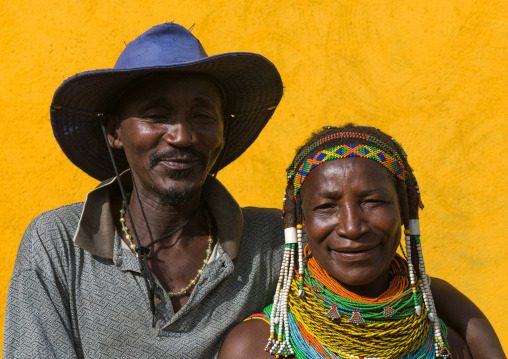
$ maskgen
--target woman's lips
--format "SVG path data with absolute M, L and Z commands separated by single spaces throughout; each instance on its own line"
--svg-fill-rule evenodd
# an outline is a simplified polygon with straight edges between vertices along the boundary
M 378 245 L 373 246 L 354 248 L 344 248 L 335 250 L 333 249 L 330 251 L 344 260 L 353 261 L 362 260 L 368 257 L 372 256 L 377 249 Z

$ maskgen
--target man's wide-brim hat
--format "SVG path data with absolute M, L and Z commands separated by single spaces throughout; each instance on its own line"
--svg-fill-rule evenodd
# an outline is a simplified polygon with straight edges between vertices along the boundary
M 191 72 L 206 75 L 219 85 L 225 93 L 226 100 L 225 115 L 230 116 L 228 121 L 229 133 L 221 162 L 216 163 L 212 171 L 220 170 L 241 155 L 255 140 L 272 115 L 283 94 L 283 88 L 280 76 L 275 66 L 263 56 L 251 53 L 237 52 L 208 56 L 199 41 L 185 28 L 174 23 L 165 23 L 152 28 L 127 45 L 112 69 L 103 69 L 79 73 L 65 80 L 55 92 L 51 107 L 51 122 L 55 137 L 66 156 L 77 166 L 92 177 L 102 181 L 115 175 L 100 124 L 102 114 L 110 113 L 114 104 L 131 84 L 146 76 L 164 72 Z M 120 172 L 130 167 L 122 150 L 114 150 L 114 157 Z

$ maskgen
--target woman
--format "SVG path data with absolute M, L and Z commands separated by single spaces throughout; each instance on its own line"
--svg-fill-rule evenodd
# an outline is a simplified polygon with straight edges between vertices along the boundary
M 227 336 L 219 358 L 266 358 L 284 356 L 303 358 L 429 358 L 433 357 L 454 358 L 471 357 L 471 353 L 465 341 L 438 318 L 421 250 L 418 210 L 423 208 L 417 183 L 401 146 L 393 139 L 379 130 L 369 127 L 347 125 L 341 128 L 326 127 L 299 150 L 288 170 L 288 184 L 286 189 L 283 210 L 286 238 L 286 249 L 273 305 L 239 325 Z M 473 353 L 479 352 L 486 357 L 504 357 L 500 344 L 484 316 L 482 324 L 487 330 L 467 338 Z M 401 245 L 402 256 L 396 253 L 401 241 L 403 224 L 405 250 Z M 458 308 L 451 311 L 458 316 L 469 308 Z M 477 341 L 482 335 L 488 341 L 488 345 Z M 303 247 L 303 234 L 306 235 L 307 247 Z M 436 280 L 438 287 L 443 283 Z

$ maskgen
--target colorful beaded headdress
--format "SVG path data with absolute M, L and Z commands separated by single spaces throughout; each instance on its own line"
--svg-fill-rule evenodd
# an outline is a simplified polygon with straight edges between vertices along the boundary
M 308 174 L 319 165 L 325 162 L 332 160 L 350 157 L 357 157 L 371 159 L 381 164 L 398 178 L 405 182 L 406 171 L 403 163 L 382 150 L 374 146 L 355 144 L 347 144 L 335 146 L 329 149 L 325 149 L 314 154 L 305 160 L 298 168 L 294 177 L 294 191 L 296 196 Z
M 407 161 L 407 156 L 399 143 L 380 131 L 371 127 L 347 125 L 342 128 L 327 126 L 310 140 L 297 154 L 287 172 L 287 185 L 282 209 L 285 225 L 285 250 L 273 305 L 270 310 L 270 338 L 265 349 L 275 355 L 295 355 L 294 346 L 295 331 L 306 331 L 299 325 L 295 325 L 295 316 L 290 312 L 288 316 L 288 297 L 293 305 L 299 297 L 301 302 L 305 295 L 309 295 L 309 288 L 304 287 L 304 276 L 310 275 L 303 261 L 303 235 L 301 221 L 301 189 L 305 180 L 311 171 L 327 161 L 350 157 L 357 157 L 371 159 L 381 164 L 400 182 L 398 191 L 401 208 L 407 208 L 402 213 L 405 230 L 405 252 L 401 245 L 402 252 L 407 260 L 407 271 L 409 275 L 408 287 L 405 296 L 409 311 L 418 330 L 433 329 L 426 331 L 430 334 L 427 351 L 441 357 L 449 357 L 448 345 L 443 338 L 440 322 L 437 317 L 428 277 L 425 270 L 421 248 L 418 208 L 423 209 L 417 182 Z M 322 305 L 330 305 L 325 317 L 334 319 L 349 314 L 349 323 L 364 325 L 365 321 L 360 309 L 347 309 L 329 301 L 315 292 L 312 286 L 310 292 Z M 336 357 L 326 349 L 327 354 L 316 356 L 326 358 L 353 357 L 371 358 L 368 355 L 360 355 L 358 347 L 354 353 L 345 353 L 335 348 L 341 355 Z M 396 312 L 389 304 L 383 310 L 385 321 Z M 319 343 L 306 339 L 302 343 L 318 351 Z M 295 251 L 298 252 L 298 263 L 295 270 Z M 298 276 L 293 281 L 293 272 Z M 307 278 L 305 286 L 310 286 Z M 417 255 L 411 256 L 414 251 Z

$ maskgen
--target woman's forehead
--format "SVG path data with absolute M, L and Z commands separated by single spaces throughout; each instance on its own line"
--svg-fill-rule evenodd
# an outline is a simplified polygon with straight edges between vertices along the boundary
M 396 193 L 392 174 L 388 170 L 378 163 L 372 160 L 358 157 L 349 157 L 347 158 L 333 160 L 322 163 L 310 172 L 304 184 L 305 191 L 329 191 L 340 191 L 346 189 L 355 189 L 358 191 L 371 191 L 378 190 L 383 191 L 392 190 Z

